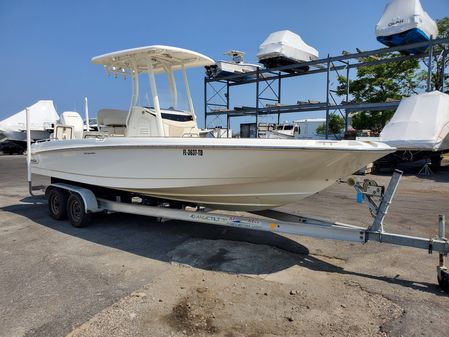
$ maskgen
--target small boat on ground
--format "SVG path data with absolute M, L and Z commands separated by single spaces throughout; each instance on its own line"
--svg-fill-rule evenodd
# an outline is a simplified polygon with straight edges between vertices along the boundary
M 446 152 L 449 152 L 449 95 L 438 91 L 435 91 L 403 98 L 391 120 L 389 121 L 380 134 L 380 140 L 398 149 L 393 157 L 399 160 L 416 161 L 425 158 L 430 159 L 435 166 L 439 166 L 441 161 L 441 155 Z
M 52 100 L 40 100 L 29 107 L 31 137 L 32 141 L 48 139 L 50 135 L 53 131 L 53 127 L 56 123 L 59 117 L 54 107 Z M 1 121 L 0 122 L 0 141 L 7 141 L 12 142 L 24 149 L 26 148 L 26 111 L 25 109 Z
M 383 129 L 380 135 L 382 141 L 388 143 L 397 148 L 403 150 L 425 150 L 432 151 L 449 150 L 449 95 L 438 91 L 426 93 L 416 95 L 402 99 L 395 113 L 392 118 Z
M 392 47 L 421 42 L 428 41 L 432 38 L 435 39 L 438 35 L 438 28 L 436 22 L 424 10 L 419 0 L 391 0 L 387 5 L 381 18 L 376 26 L 376 36 L 378 41 L 385 45 Z M 425 47 L 407 50 L 406 52 L 413 54 L 421 53 L 428 49 Z
M 285 72 L 292 72 L 290 73 L 307 71 L 310 68 L 306 66 L 301 66 L 301 63 L 318 59 L 319 55 L 318 51 L 304 42 L 300 36 L 288 30 L 284 30 L 271 33 L 263 43 L 259 47 L 257 55 L 260 63 L 264 64 L 266 68 L 271 68 L 298 64 L 298 68 L 292 69 Z

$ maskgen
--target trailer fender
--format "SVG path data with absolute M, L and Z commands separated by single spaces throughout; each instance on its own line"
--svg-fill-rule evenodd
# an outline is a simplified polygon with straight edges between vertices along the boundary
M 97 200 L 94 194 L 91 190 L 84 188 L 68 184 L 62 183 L 53 183 L 48 186 L 47 189 L 54 187 L 62 189 L 67 191 L 70 193 L 77 193 L 82 198 L 85 208 L 85 213 L 94 213 L 103 211 L 103 209 L 99 207 Z

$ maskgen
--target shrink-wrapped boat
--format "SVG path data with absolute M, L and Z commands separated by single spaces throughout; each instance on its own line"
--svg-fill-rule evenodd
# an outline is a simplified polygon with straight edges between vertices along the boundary
M 385 126 L 380 135 L 382 141 L 400 150 L 417 151 L 442 151 L 449 150 L 449 95 L 436 91 L 421 94 L 402 99 L 400 104 L 390 122 Z
M 297 64 L 318 59 L 319 55 L 318 51 L 304 42 L 300 36 L 288 30 L 284 30 L 271 33 L 268 37 L 259 47 L 257 55 L 260 63 L 264 64 L 267 68 L 271 68 L 289 65 Z M 303 67 L 299 67 L 288 72 L 294 72 L 299 70 L 307 71 L 309 67 L 305 66 Z
M 427 41 L 432 38 L 436 38 L 438 34 L 438 28 L 436 23 L 421 6 L 420 0 L 391 0 L 387 5 L 381 18 L 376 26 L 376 37 L 378 41 L 390 47 L 399 46 L 414 43 Z M 426 47 L 407 50 L 407 52 L 414 54 L 424 52 Z

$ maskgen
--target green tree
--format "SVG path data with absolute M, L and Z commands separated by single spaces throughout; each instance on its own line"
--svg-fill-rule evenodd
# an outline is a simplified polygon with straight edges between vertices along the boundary
M 331 114 L 329 118 L 329 133 L 332 134 L 336 135 L 342 132 L 343 129 L 345 125 L 344 123 L 344 119 L 340 116 L 336 114 Z M 321 124 L 316 130 L 316 133 L 319 134 L 324 135 L 325 133 L 325 128 L 326 128 L 325 124 Z
M 433 50 L 432 65 L 432 76 L 431 81 L 432 89 L 436 90 L 441 91 L 444 80 L 444 87 L 447 92 L 449 85 L 449 75 L 446 71 L 444 73 L 442 53 L 445 51 L 442 45 L 436 45 Z M 439 32 L 438 38 L 449 38 L 449 17 L 444 17 L 444 18 L 437 20 L 437 24 Z M 427 81 L 428 73 L 427 69 L 421 71 L 418 77 L 421 81 L 421 87 L 427 89 Z M 446 63 L 445 68 L 447 68 L 447 58 Z
M 349 92 L 352 96 L 354 102 L 368 102 L 372 103 L 385 102 L 391 100 L 399 100 L 404 96 L 408 96 L 415 93 L 420 81 L 416 77 L 416 72 L 419 68 L 419 63 L 416 59 L 404 60 L 406 61 L 379 64 L 361 67 L 357 69 L 356 79 L 349 81 Z M 353 115 L 352 124 L 355 129 L 375 129 L 380 131 L 394 114 L 394 111 L 359 112 Z M 361 58 L 360 62 L 366 62 L 397 57 L 396 53 L 388 53 L 381 57 L 373 56 Z M 337 91 L 337 95 L 342 96 L 346 95 L 346 78 L 341 76 L 338 78 L 339 84 Z
M 368 112 L 364 111 L 356 113 L 352 115 L 352 127 L 357 130 L 366 130 L 366 129 L 375 131 L 380 132 L 393 115 L 395 110 L 385 110 L 383 111 L 374 111 Z

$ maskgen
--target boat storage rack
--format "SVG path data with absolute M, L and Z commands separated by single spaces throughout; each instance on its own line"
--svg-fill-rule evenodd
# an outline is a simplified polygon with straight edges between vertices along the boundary
M 426 73 L 426 91 L 438 90 L 442 92 L 446 91 L 445 80 L 449 63 L 449 37 L 421 42 L 366 51 L 357 50 L 357 52 L 333 56 L 328 55 L 324 58 L 305 62 L 271 68 L 258 68 L 254 71 L 223 76 L 204 78 L 204 128 L 210 128 L 225 115 L 226 119 L 226 129 L 231 129 L 231 118 L 240 117 L 254 117 L 257 126 L 262 116 L 277 115 L 277 124 L 281 123 L 281 114 L 313 112 L 322 111 L 326 114 L 325 133 L 326 140 L 330 137 L 329 122 L 331 114 L 339 114 L 345 121 L 345 132 L 350 125 L 348 117 L 351 113 L 361 111 L 370 112 L 375 111 L 396 110 L 400 101 L 378 102 L 357 102 L 351 99 L 350 90 L 350 79 L 354 74 L 355 70 L 365 67 L 383 64 L 392 64 L 409 60 L 418 60 Z M 301 93 L 301 85 L 308 85 L 309 81 L 298 83 L 286 79 L 315 76 L 324 75 L 319 77 L 322 81 L 323 95 L 320 101 L 299 101 L 295 103 L 283 101 L 289 95 L 284 95 L 288 88 L 297 93 Z M 241 89 L 246 96 L 248 89 L 254 90 L 255 85 L 255 95 L 249 95 L 250 99 L 245 101 L 245 105 L 232 107 L 234 101 L 232 97 Z M 417 48 L 428 49 L 425 53 L 410 54 L 406 51 Z M 212 123 L 208 125 L 208 118 L 213 118 Z M 241 100 L 237 99 L 235 103 L 242 104 Z
M 449 253 L 449 243 L 445 236 L 445 219 L 444 215 L 439 215 L 439 236 L 434 238 L 428 238 L 389 233 L 384 229 L 384 219 L 387 214 L 402 174 L 401 170 L 396 170 L 386 188 L 377 185 L 375 181 L 367 179 L 361 180 L 350 178 L 344 182 L 355 188 L 358 202 L 365 201 L 374 220 L 370 226 L 364 227 L 294 215 L 273 210 L 254 212 L 258 217 L 224 214 L 201 207 L 193 207 L 171 208 L 166 201 L 155 206 L 147 206 L 143 197 L 133 197 L 130 202 L 122 202 L 118 196 L 115 201 L 97 197 L 91 189 L 78 186 L 74 183 L 53 183 L 46 187 L 50 214 L 54 217 L 61 208 L 66 209 L 69 221 L 76 227 L 83 227 L 87 225 L 93 213 L 102 212 L 120 212 L 155 217 L 159 220 L 177 220 L 257 230 L 306 236 L 324 239 L 338 240 L 362 243 L 373 241 L 427 250 L 430 254 L 435 251 L 439 253 L 439 263 L 437 267 L 437 277 L 440 287 L 449 292 L 449 273 L 444 264 L 444 257 Z

